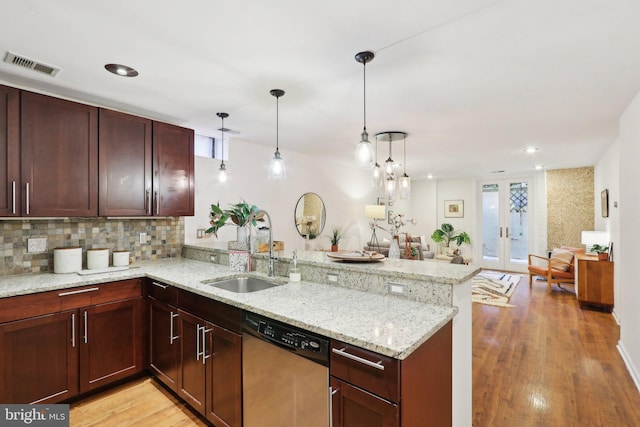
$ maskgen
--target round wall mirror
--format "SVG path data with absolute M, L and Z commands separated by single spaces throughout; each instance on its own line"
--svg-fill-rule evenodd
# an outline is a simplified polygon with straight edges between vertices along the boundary
M 325 223 L 326 215 L 325 206 L 320 196 L 315 193 L 306 193 L 301 196 L 296 205 L 294 214 L 294 218 L 297 230 L 302 237 L 314 239 L 322 233 Z

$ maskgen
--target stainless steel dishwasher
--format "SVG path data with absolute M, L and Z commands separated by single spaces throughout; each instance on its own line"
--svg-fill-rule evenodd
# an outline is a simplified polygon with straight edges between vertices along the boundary
M 244 427 L 327 427 L 329 423 L 329 340 L 323 337 L 249 312 L 243 312 L 243 348 L 242 352 L 243 388 L 243 411 Z

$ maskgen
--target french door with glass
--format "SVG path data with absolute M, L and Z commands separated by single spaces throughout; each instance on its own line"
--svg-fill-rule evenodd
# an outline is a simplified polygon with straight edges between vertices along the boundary
M 510 180 L 488 181 L 480 182 L 481 206 L 481 216 L 480 220 L 481 228 L 481 267 L 490 269 L 523 272 L 527 272 L 527 256 L 529 252 L 529 241 L 531 202 L 531 187 L 529 179 L 512 179 Z

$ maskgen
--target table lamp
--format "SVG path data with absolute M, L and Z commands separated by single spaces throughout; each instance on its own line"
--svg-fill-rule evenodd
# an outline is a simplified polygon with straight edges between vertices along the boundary
M 379 252 L 380 248 L 376 233 L 376 229 L 378 228 L 377 223 L 378 219 L 384 219 L 386 214 L 385 205 L 365 205 L 365 216 L 371 219 L 370 227 L 372 228 L 372 235 L 369 242 L 371 247 L 377 247 L 377 251 Z

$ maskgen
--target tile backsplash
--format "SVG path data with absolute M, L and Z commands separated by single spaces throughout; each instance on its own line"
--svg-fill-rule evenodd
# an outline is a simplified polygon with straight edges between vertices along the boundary
M 79 245 L 83 250 L 83 267 L 86 266 L 86 249 L 95 248 L 107 248 L 111 251 L 121 249 L 130 251 L 134 260 L 151 260 L 170 257 L 180 257 L 184 239 L 184 220 L 181 216 L 155 219 L 62 218 L 58 219 L 0 220 L 0 276 L 4 276 L 48 272 L 53 272 L 53 248 Z M 27 246 L 28 238 L 47 237 L 47 251 L 40 253 L 28 253 Z M 147 233 L 147 244 L 140 244 L 138 235 L 142 232 Z

